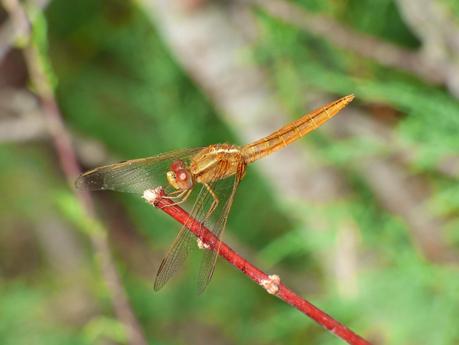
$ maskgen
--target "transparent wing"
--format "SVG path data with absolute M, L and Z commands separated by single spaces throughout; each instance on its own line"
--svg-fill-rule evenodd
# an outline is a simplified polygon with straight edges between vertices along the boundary
M 165 257 L 163 258 L 158 270 L 156 276 L 154 284 L 154 290 L 158 291 L 174 276 L 177 271 L 181 269 L 186 258 L 188 256 L 193 238 L 193 234 L 185 228 L 183 226 L 169 249 Z
M 209 227 L 218 239 L 223 234 L 228 216 L 237 188 L 242 177 L 242 173 L 238 175 L 222 180 L 216 179 L 208 183 L 208 187 L 202 186 L 199 191 L 190 215 L 189 220 L 194 219 L 198 221 L 204 226 Z M 187 223 L 185 223 L 162 261 L 157 273 L 154 286 L 155 290 L 160 290 L 182 266 L 191 249 L 198 246 L 192 242 L 197 240 L 191 232 L 186 227 Z M 211 279 L 216 263 L 218 252 L 214 252 L 210 250 L 204 250 L 198 277 L 198 292 L 200 293 L 204 291 Z M 212 206 L 214 199 L 209 189 L 218 197 L 219 203 L 213 213 L 209 215 L 209 210 Z
M 82 189 L 94 191 L 97 190 L 110 190 L 141 194 L 144 190 L 161 185 L 162 186 L 168 185 L 166 178 L 166 174 L 172 161 L 179 159 L 184 161 L 187 165 L 190 159 L 203 148 L 189 148 L 169 152 L 146 158 L 136 159 L 97 168 L 83 174 L 77 179 L 75 184 L 78 189 Z
M 202 219 L 205 215 L 207 208 L 206 206 L 210 198 L 210 195 L 207 190 L 206 187 L 202 186 L 199 191 L 189 217 L 185 223 L 181 228 L 177 236 L 162 261 L 157 272 L 154 287 L 156 291 L 160 290 L 175 274 L 183 265 L 184 262 L 189 253 L 192 242 L 197 240 L 192 233 L 192 232 L 187 229 L 188 222 L 194 219 Z
M 243 176 L 245 167 L 242 167 L 237 174 L 224 180 L 214 182 L 211 186 L 219 199 L 219 203 L 211 218 L 216 219 L 212 224 L 208 226 L 219 240 L 216 250 L 204 250 L 198 276 L 197 285 L 198 293 L 202 293 L 207 287 L 213 275 L 217 261 L 220 244 L 221 244 L 220 239 L 222 236 L 226 227 L 228 216 L 231 209 L 238 186 Z

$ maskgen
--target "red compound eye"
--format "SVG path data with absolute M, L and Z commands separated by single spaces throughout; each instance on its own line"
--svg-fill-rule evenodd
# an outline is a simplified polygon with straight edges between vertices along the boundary
M 184 168 L 184 164 L 183 161 L 179 160 L 174 161 L 171 165 L 170 168 L 172 171 L 176 171 L 180 170 Z

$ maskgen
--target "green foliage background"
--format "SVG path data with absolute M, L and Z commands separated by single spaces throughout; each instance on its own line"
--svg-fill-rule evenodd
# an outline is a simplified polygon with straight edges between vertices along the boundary
M 384 143 L 343 140 L 337 143 L 317 133 L 308 138 L 312 150 L 330 165 L 342 171 L 353 188 L 352 198 L 324 206 L 295 201 L 295 210 L 288 204 L 278 203 L 271 186 L 252 168 L 239 191 L 227 233 L 228 241 L 267 271 L 280 271 L 286 282 L 343 323 L 373 339 L 392 344 L 459 344 L 459 278 L 457 267 L 429 262 L 416 250 L 406 224 L 396 216 L 384 210 L 356 171 L 348 167 L 348 160 L 362 160 L 375 153 L 384 154 Z M 76 136 L 100 142 L 114 158 L 125 159 L 146 156 L 182 147 L 200 146 L 218 142 L 239 142 L 238 136 L 226 127 L 211 103 L 174 60 L 147 17 L 135 3 L 127 1 L 54 0 L 46 12 L 50 57 L 57 79 L 57 97 L 67 125 Z M 65 183 L 50 142 L 43 141 L 38 144 L 0 145 L 0 228 L 0 344 L 102 344 L 104 338 L 124 344 L 126 338 L 122 327 L 113 315 L 108 294 L 103 282 L 72 192 Z M 263 292 L 236 270 L 221 262 L 210 286 L 204 295 L 197 296 L 192 281 L 195 272 L 191 269 L 158 294 L 153 291 L 152 282 L 160 258 L 175 235 L 178 226 L 138 198 L 112 193 L 96 196 L 102 217 L 109 230 L 118 266 L 136 314 L 151 344 L 175 344 L 210 343 L 259 344 L 336 344 L 340 341 L 288 306 Z M 382 103 L 404 114 L 392 129 L 415 157 L 408 168 L 413 174 L 425 176 L 432 185 L 431 213 L 445 218 L 444 236 L 453 247 L 459 244 L 459 192 L 457 179 L 435 173 L 438 163 L 459 151 L 459 102 L 443 88 L 428 85 L 413 76 L 381 66 L 341 49 L 257 10 L 256 19 L 262 34 L 253 50 L 254 61 L 267 70 L 280 99 L 293 116 L 304 112 L 304 90 L 315 90 L 337 95 L 356 93 L 357 104 Z M 323 235 L 301 228 L 302 220 L 319 214 L 333 220 L 330 224 L 337 224 L 349 214 L 359 223 L 362 251 L 371 253 L 376 262 L 363 263 L 358 276 L 358 292 L 352 297 L 342 297 L 314 253 L 325 252 L 336 244 L 338 229 L 332 227 Z M 404 23 L 393 0 L 351 0 L 344 2 L 328 0 L 305 0 L 296 2 L 308 9 L 329 15 L 357 30 L 415 50 L 420 44 Z M 71 272 L 60 272 L 48 259 L 40 239 L 32 229 L 53 226 L 47 220 L 53 216 L 74 230 L 73 236 L 84 248 L 81 265 Z M 90 313 L 68 318 L 85 297 L 64 293 L 75 284 L 95 302 Z M 444 1 L 458 19 L 459 13 L 454 1 Z

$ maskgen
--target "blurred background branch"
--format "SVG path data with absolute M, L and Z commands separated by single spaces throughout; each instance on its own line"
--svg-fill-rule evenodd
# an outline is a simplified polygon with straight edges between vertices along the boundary
M 4 89 L 0 95 L 0 111 L 1 115 L 0 124 L 0 143 L 15 142 L 19 142 L 43 139 L 47 134 L 47 128 L 42 116 L 41 110 L 37 103 L 35 98 L 29 92 Z
M 445 83 L 453 94 L 458 98 L 459 96 L 459 66 L 456 57 L 459 52 L 459 25 L 457 21 L 444 4 L 438 1 L 428 0 L 415 1 L 413 0 L 397 0 L 396 2 L 406 22 L 421 41 L 422 45 L 421 53 L 425 60 L 430 62 L 432 65 L 441 66 Z
M 18 0 L 3 0 L 3 5 L 8 12 L 15 27 L 15 39 L 24 42 L 25 61 L 33 88 L 36 92 L 45 122 L 49 131 L 63 171 L 71 188 L 76 178 L 81 172 L 72 146 L 71 139 L 65 128 L 55 99 L 52 81 L 54 77 L 45 52 L 39 50 L 46 46 L 46 32 L 40 17 L 34 18 L 34 14 L 41 17 L 40 9 L 44 4 L 38 2 L 29 2 L 31 17 L 27 18 L 27 14 Z M 107 231 L 95 217 L 94 205 L 90 194 L 85 191 L 75 191 L 76 195 L 83 210 L 83 215 L 92 220 L 94 229 L 88 231 L 93 245 L 95 254 L 99 259 L 101 271 L 111 295 L 111 299 L 116 315 L 126 328 L 128 343 L 141 345 L 148 344 L 132 310 L 118 274 L 110 251 Z M 62 237 L 58 232 L 54 234 L 53 227 L 49 227 L 43 239 L 49 236 L 52 240 L 56 236 Z M 53 248 L 57 249 L 59 245 L 55 244 L 47 248 L 49 252 L 54 252 Z M 59 246 L 63 244 L 61 239 Z M 37 35 L 36 31 L 41 31 Z
M 429 82 L 434 84 L 445 82 L 449 71 L 443 66 L 433 61 L 423 58 L 423 56 L 415 52 L 375 38 L 369 35 L 355 31 L 337 22 L 333 18 L 318 14 L 314 14 L 301 7 L 287 1 L 281 0 L 270 0 L 266 1 L 260 0 L 251 0 L 247 1 L 256 5 L 274 17 L 278 18 L 288 23 L 319 36 L 327 40 L 337 47 L 349 50 L 364 57 L 372 59 L 385 66 L 392 67 L 412 73 Z

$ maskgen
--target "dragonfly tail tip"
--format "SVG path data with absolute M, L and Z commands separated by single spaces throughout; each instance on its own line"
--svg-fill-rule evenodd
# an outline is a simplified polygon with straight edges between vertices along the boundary
M 354 94 L 350 94 L 344 97 L 344 98 L 346 101 L 346 103 L 350 103 L 351 102 L 354 100 L 355 96 Z

